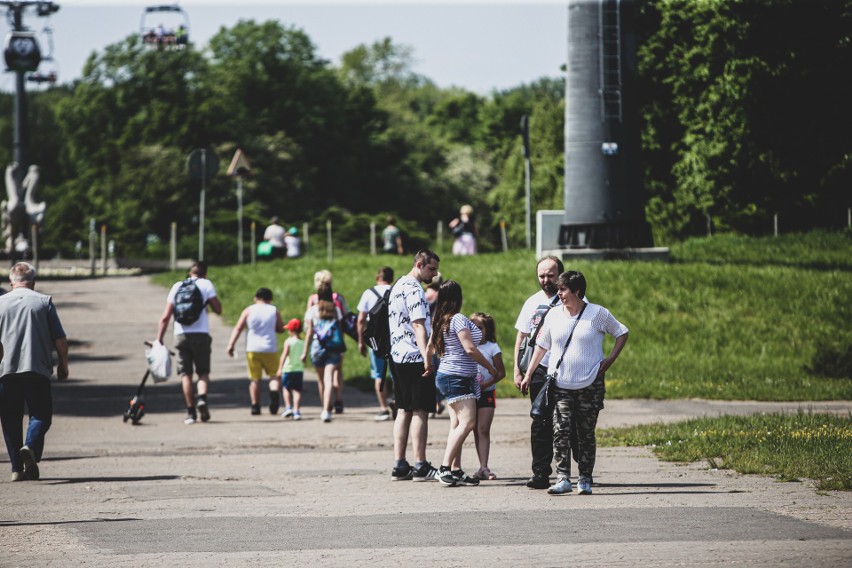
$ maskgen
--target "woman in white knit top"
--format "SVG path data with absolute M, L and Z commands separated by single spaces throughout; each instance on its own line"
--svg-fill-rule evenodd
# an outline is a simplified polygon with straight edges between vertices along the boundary
M 578 494 L 591 494 L 591 483 L 596 451 L 595 428 L 599 411 L 603 408 L 605 390 L 604 375 L 618 357 L 628 340 L 628 329 L 614 318 L 608 310 L 600 305 L 583 302 L 587 284 L 581 272 L 567 271 L 560 275 L 557 281 L 558 295 L 563 306 L 551 310 L 546 317 L 536 342 L 536 346 L 529 369 L 521 384 L 524 393 L 529 385 L 532 374 L 546 352 L 551 351 L 548 374 L 556 377 L 551 389 L 554 403 L 554 447 L 557 464 L 557 483 L 548 490 L 552 494 L 564 494 L 573 491 L 570 480 L 571 450 L 570 432 L 572 425 L 576 428 L 576 437 L 579 475 Z M 603 340 L 605 333 L 617 338 L 608 358 L 603 356 Z

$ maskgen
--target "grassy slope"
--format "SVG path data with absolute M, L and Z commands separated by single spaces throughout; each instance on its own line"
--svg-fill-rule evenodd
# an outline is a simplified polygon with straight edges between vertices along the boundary
M 756 239 L 726 236 L 691 240 L 672 248 L 673 263 L 611 262 L 578 261 L 569 267 L 584 272 L 589 283 L 588 294 L 592 302 L 602 304 L 631 329 L 630 342 L 608 376 L 608 397 L 689 398 L 780 400 L 852 399 L 852 379 L 847 375 L 820 377 L 808 371 L 820 347 L 829 359 L 843 356 L 852 344 L 852 240 L 849 233 L 813 233 L 770 239 Z M 271 288 L 284 318 L 303 317 L 305 301 L 312 290 L 313 272 L 326 267 L 334 272 L 335 290 L 344 294 L 353 308 L 363 290 L 372 285 L 377 267 L 386 262 L 400 275 L 410 269 L 410 258 L 340 253 L 329 267 L 324 255 L 250 266 L 215 267 L 210 271 L 224 304 L 226 321 L 234 322 L 259 285 Z M 461 282 L 465 296 L 465 312 L 485 311 L 495 315 L 499 341 L 509 368 L 514 341 L 514 321 L 524 300 L 537 290 L 532 253 L 516 251 L 462 258 L 444 255 L 440 268 L 444 276 Z M 347 379 L 367 376 L 369 366 L 351 347 L 344 366 Z M 501 396 L 516 395 L 510 378 L 499 385 Z M 162 284 L 171 283 L 180 275 L 166 274 L 155 277 Z

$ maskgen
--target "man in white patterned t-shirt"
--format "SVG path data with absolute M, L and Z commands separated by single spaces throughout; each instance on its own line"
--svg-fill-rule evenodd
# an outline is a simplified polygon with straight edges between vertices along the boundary
M 389 320 L 391 351 L 391 370 L 398 413 L 394 425 L 394 445 L 395 463 L 392 472 L 392 480 L 405 480 L 424 481 L 435 480 L 436 470 L 426 459 L 425 453 L 428 430 L 428 415 L 435 407 L 435 388 L 433 363 L 427 356 L 428 341 L 431 330 L 431 313 L 421 284 L 431 282 L 438 272 L 439 256 L 429 249 L 422 249 L 415 254 L 413 267 L 409 273 L 401 277 L 391 288 L 389 310 Z M 415 460 L 413 468 L 407 460 L 406 452 L 409 433 L 411 434 Z

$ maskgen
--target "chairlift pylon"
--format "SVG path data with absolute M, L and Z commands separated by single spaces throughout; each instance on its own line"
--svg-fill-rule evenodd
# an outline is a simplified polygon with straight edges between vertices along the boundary
M 177 4 L 171 5 L 154 5 L 145 7 L 140 18 L 140 37 L 145 45 L 151 47 L 171 49 L 183 49 L 188 45 L 190 26 L 188 14 Z M 156 16 L 168 18 L 169 28 L 161 20 L 155 24 L 153 20 Z

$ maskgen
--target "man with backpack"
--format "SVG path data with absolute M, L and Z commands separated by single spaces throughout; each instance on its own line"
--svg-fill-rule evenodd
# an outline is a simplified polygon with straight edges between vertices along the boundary
M 207 310 L 208 304 L 214 313 L 221 314 L 222 307 L 213 284 L 207 277 L 207 264 L 200 261 L 192 264 L 187 278 L 174 284 L 168 295 L 165 309 L 159 322 L 157 341 L 162 342 L 170 321 L 174 316 L 174 348 L 178 351 L 177 364 L 177 372 L 181 376 L 183 393 L 187 410 L 186 424 L 193 424 L 200 418 L 204 423 L 210 419 L 207 397 L 209 381 L 212 338 L 209 333 Z M 192 377 L 194 372 L 198 375 L 197 400 L 194 404 Z
M 377 335 L 373 329 L 377 323 L 378 314 L 373 313 L 373 308 L 381 309 L 380 302 L 384 301 L 385 293 L 389 290 L 394 278 L 394 273 L 392 268 L 385 266 L 379 269 L 376 278 L 376 285 L 364 291 L 357 305 L 358 315 L 357 325 L 359 349 L 362 356 L 366 355 L 369 348 L 370 360 L 370 375 L 374 381 L 376 394 L 380 409 L 374 420 L 379 421 L 386 421 L 391 419 L 391 412 L 388 406 L 384 392 L 385 379 L 387 367 L 386 359 L 366 344 L 368 339 Z M 365 338 L 365 332 L 368 322 L 368 317 L 371 329 Z
M 391 368 L 397 412 L 394 424 L 394 452 L 395 462 L 391 477 L 395 481 L 411 479 L 415 481 L 436 481 L 437 470 L 427 461 L 425 456 L 428 428 L 428 414 L 434 410 L 436 393 L 433 363 L 427 355 L 428 342 L 431 331 L 431 314 L 421 283 L 431 282 L 438 272 L 439 256 L 429 249 L 422 249 L 415 254 L 413 268 L 393 285 L 389 295 L 388 320 L 389 324 Z M 405 459 L 409 432 L 412 439 L 415 462 L 413 466 Z

